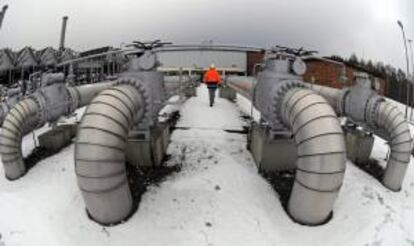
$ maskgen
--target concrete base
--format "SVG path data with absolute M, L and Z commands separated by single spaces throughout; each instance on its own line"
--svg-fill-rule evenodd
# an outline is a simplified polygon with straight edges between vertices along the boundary
M 355 163 L 364 163 L 368 162 L 373 146 L 374 141 L 374 137 L 369 133 L 363 131 L 352 127 L 347 127 L 343 130 L 345 130 L 345 136 L 347 151 L 347 158 Z
M 52 151 L 58 151 L 64 147 L 71 143 L 72 139 L 76 136 L 77 130 L 77 124 L 66 124 L 64 125 L 60 125 L 47 132 L 44 133 L 38 137 L 39 144 L 40 146 Z
M 161 123 L 156 126 L 152 128 L 147 132 L 136 132 L 131 134 L 128 139 L 127 153 L 126 155 L 127 161 L 131 164 L 135 166 L 154 167 L 161 166 L 162 162 L 168 146 L 170 138 L 170 125 L 167 121 L 167 123 Z
M 294 169 L 297 156 L 297 150 L 293 140 L 289 135 L 285 133 L 277 134 L 270 134 L 268 130 L 263 126 L 257 124 L 253 124 L 251 132 L 249 134 L 249 139 L 250 139 L 248 147 L 251 152 L 256 164 L 260 170 L 267 171 L 280 171 L 285 170 Z
M 237 96 L 237 95 L 236 91 L 231 88 L 227 86 L 223 85 L 223 87 L 220 87 L 219 90 L 219 96 L 220 98 L 224 98 L 229 100 L 232 101 L 236 100 Z

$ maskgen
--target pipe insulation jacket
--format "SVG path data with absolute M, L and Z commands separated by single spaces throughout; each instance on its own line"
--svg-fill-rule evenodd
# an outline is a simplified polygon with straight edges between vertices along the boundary
M 280 111 L 284 124 L 292 131 L 297 148 L 296 176 L 295 180 L 288 204 L 288 210 L 293 219 L 303 224 L 314 225 L 324 223 L 329 217 L 343 181 L 346 164 L 346 148 L 342 129 L 335 113 L 333 109 L 323 97 L 308 89 L 296 88 L 288 91 L 284 97 L 282 106 Z
M 408 165 L 410 161 L 412 142 L 409 126 L 404 117 L 403 113 L 401 113 L 398 107 L 389 102 L 380 102 L 375 119 L 375 124 L 386 133 L 388 143 L 391 151 L 389 157 L 385 170 L 383 181 L 384 186 L 394 191 L 400 191 Z
M 8 113 L 3 123 L 1 136 L 0 137 L 0 152 L 5 174 L 8 179 L 13 180 L 22 176 L 26 171 L 26 167 L 22 156 L 21 145 L 23 136 L 39 126 L 40 124 L 39 106 L 36 101 L 30 98 L 21 101 L 14 106 Z
M 2 128 L 2 132 L 0 136 L 0 152 L 5 172 L 5 176 L 10 180 L 14 180 L 22 176 L 26 173 L 26 167 L 23 158 L 21 149 L 22 139 L 26 134 L 44 125 L 45 123 L 55 121 L 61 116 L 70 114 L 77 108 L 86 104 L 90 101 L 97 92 L 112 86 L 114 82 L 102 83 L 86 86 L 67 88 L 62 84 L 45 87 L 16 104 L 8 113 L 4 121 Z
M 96 221 L 104 225 L 117 223 L 123 220 L 131 213 L 133 206 L 133 201 L 126 175 L 125 156 L 128 134 L 133 125 L 143 117 L 144 99 L 142 93 L 136 86 L 128 84 L 124 84 L 106 90 L 102 92 L 96 97 L 92 101 L 86 110 L 80 123 L 78 135 L 75 146 L 75 168 L 79 187 L 82 193 L 89 215 Z

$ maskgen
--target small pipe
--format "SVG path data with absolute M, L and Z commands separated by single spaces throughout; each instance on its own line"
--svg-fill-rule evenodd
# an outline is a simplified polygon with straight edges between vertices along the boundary
M 60 50 L 64 50 L 65 46 L 66 29 L 67 27 L 68 16 L 64 16 L 62 19 L 62 25 L 61 30 L 60 43 L 59 48 Z
M 1 29 L 4 18 L 5 15 L 8 8 L 8 5 L 4 5 L 6 6 L 3 6 L 2 11 L 0 13 L 0 29 Z

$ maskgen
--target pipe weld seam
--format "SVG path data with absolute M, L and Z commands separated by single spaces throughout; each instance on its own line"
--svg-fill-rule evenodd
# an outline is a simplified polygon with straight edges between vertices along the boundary
M 20 159 L 20 157 L 18 156 L 15 157 L 9 160 L 2 160 L 2 162 L 4 165 L 8 165 L 12 164 L 14 165 L 16 161 Z
M 302 144 L 314 139 L 319 138 L 317 137 L 322 137 L 332 135 L 343 135 L 343 132 L 326 132 L 328 133 L 323 133 L 312 136 L 308 138 L 304 139 L 301 141 L 297 143 L 296 142 L 296 147 L 298 147 Z
M 117 100 L 123 104 L 128 111 L 129 111 L 131 119 L 132 117 L 133 119 L 134 114 L 133 110 L 130 107 L 125 101 L 114 95 L 110 93 L 104 93 L 106 92 L 99 94 L 99 96 L 97 97 L 106 96 L 111 97 Z
M 17 155 L 20 153 L 18 152 L 2 152 L 1 155 Z
M 298 155 L 297 157 L 298 159 L 303 158 L 312 157 L 321 155 L 323 156 L 337 154 L 346 154 L 346 151 L 331 151 L 329 152 L 322 152 L 310 154 Z
M 399 133 L 390 139 L 389 142 L 395 141 L 394 140 L 402 135 L 406 134 L 406 133 L 410 134 L 410 130 L 408 129 L 405 130 Z M 411 140 L 411 135 L 410 138 Z
M 24 127 L 26 123 L 27 122 L 22 122 L 23 119 L 24 121 L 24 118 L 22 118 L 22 121 L 20 118 L 16 117 L 16 116 L 13 111 L 9 111 L 8 115 L 10 115 L 17 123 L 18 124 L 24 128 Z M 16 126 L 13 124 L 16 128 L 18 126 Z M 21 129 L 19 126 L 18 129 Z M 7 119 L 6 117 L 5 121 Z M 17 109 L 16 110 L 17 112 Z
M 391 149 L 396 146 L 408 143 L 412 144 L 410 143 L 412 143 L 412 139 L 409 140 L 401 142 L 397 142 L 397 143 L 390 144 L 390 147 Z
M 323 193 L 331 193 L 338 192 L 342 186 L 342 182 L 338 187 L 332 188 L 334 189 L 325 190 L 313 188 L 304 184 L 296 178 L 295 181 L 297 183 L 304 188 L 305 188 L 312 191 Z
M 104 132 L 118 138 L 119 139 L 124 142 L 127 142 L 127 138 L 126 140 L 125 136 L 120 135 L 109 130 L 103 128 L 91 126 L 85 125 L 87 126 L 83 126 L 79 129 L 88 129 L 97 130 L 103 132 Z
M 89 190 L 84 188 L 79 185 L 79 189 L 83 192 L 95 194 L 108 193 L 113 191 L 116 190 L 121 187 L 128 182 L 126 178 L 120 182 L 112 187 L 105 189 Z
M 0 142 L 0 146 L 2 146 L 10 148 L 19 149 L 19 146 L 7 144 Z
M 18 106 L 22 107 L 21 104 L 17 104 L 15 107 L 15 110 L 16 112 L 19 116 L 19 123 L 22 123 L 20 124 L 25 123 L 20 121 L 20 120 L 24 120 L 24 118 L 23 113 L 16 107 L 20 107 Z M 11 114 L 13 111 L 13 117 L 17 119 L 16 114 L 15 116 L 13 110 L 10 110 L 9 113 Z
M 125 118 L 129 125 L 131 124 L 129 117 L 121 110 L 111 104 L 108 103 L 103 101 L 94 101 L 89 104 L 90 105 L 104 105 L 108 106 L 112 108 L 118 112 Z
M 389 117 L 394 110 L 398 108 L 395 106 L 393 106 L 388 113 L 386 117 L 385 116 L 383 123 L 384 121 L 384 126 L 386 123 L 389 119 Z
M 307 121 L 300 126 L 293 135 L 295 136 L 304 128 L 309 124 L 320 119 L 327 118 L 331 118 L 336 119 L 338 118 L 334 115 L 328 115 L 330 114 L 326 115 L 325 115 L 313 118 L 312 119 Z
M 94 176 L 89 176 L 82 174 L 77 170 L 75 170 L 76 175 L 79 177 L 87 179 L 102 179 L 111 178 L 119 176 L 123 176 L 125 174 L 125 170 L 123 168 L 122 170 L 111 173 L 105 174 L 106 175 Z
M 18 104 L 21 105 L 25 114 L 28 115 L 30 114 L 30 106 L 28 105 L 26 100 L 23 100 Z
M 131 105 L 134 105 L 135 103 L 133 99 L 126 93 L 122 90 L 116 87 L 111 87 L 113 88 L 108 89 L 108 91 L 114 91 L 118 92 L 122 94 L 130 101 Z M 133 88 L 136 90 L 138 90 L 135 87 Z
M 3 125 L 6 121 L 7 122 L 15 128 L 18 132 L 22 132 L 22 129 L 9 119 L 9 117 L 7 117 L 4 121 Z
M 298 93 L 302 90 L 298 90 L 297 92 L 293 93 L 293 96 L 288 99 L 290 100 L 286 102 L 286 108 L 289 107 L 289 110 L 287 120 L 289 120 L 293 111 L 297 104 L 305 98 L 312 95 L 315 95 L 315 93 L 311 91 L 306 91 L 308 92 L 303 95 L 302 95 L 298 98 L 294 102 L 293 104 L 289 106 L 290 101 L 296 93 Z
M 411 150 L 407 150 L 403 151 L 392 150 L 393 153 L 402 154 L 407 154 L 411 152 Z
M 294 128 L 294 126 L 296 122 L 296 121 L 301 114 L 310 108 L 311 108 L 317 105 L 330 105 L 326 102 L 315 102 L 313 103 L 308 105 L 303 108 L 298 112 L 295 115 L 291 125 L 292 125 L 292 128 Z
M 75 158 L 75 161 L 80 161 L 85 162 L 81 164 L 93 164 L 97 163 L 108 164 L 124 164 L 125 160 L 123 159 L 91 159 Z
M 76 142 L 76 144 L 81 145 L 86 145 L 97 146 L 110 149 L 121 151 L 123 154 L 125 150 L 124 148 L 121 148 L 117 146 L 112 146 L 99 143 L 83 142 Z
M 298 168 L 297 169 L 297 170 L 302 172 L 307 173 L 319 175 L 327 175 L 338 174 L 345 173 L 346 169 L 345 168 L 337 171 L 325 172 L 320 172 L 309 170 Z
M 402 121 L 399 123 L 390 130 L 389 133 L 391 135 L 393 135 L 394 131 L 398 129 L 398 127 L 399 127 L 405 123 L 407 122 L 404 121 Z
M 88 112 L 84 114 L 86 115 L 84 116 L 100 116 L 110 120 L 111 121 L 115 123 L 123 129 L 126 134 L 128 133 L 128 127 L 126 126 L 116 119 L 106 114 L 93 112 Z
M 4 125 L 3 123 L 2 130 L 5 130 L 13 134 L 14 135 L 18 135 L 16 136 L 20 135 L 20 132 L 16 132 L 5 126 Z
M 387 129 L 391 127 L 396 119 L 399 117 L 397 116 L 402 116 L 402 114 L 403 113 L 399 112 L 390 120 L 392 121 L 387 122 L 389 123 L 385 125 L 386 130 Z
M 11 141 L 16 141 L 16 138 L 5 136 L 4 134 L 0 134 L 0 138 L 3 138 L 7 139 Z
M 393 157 L 392 154 L 389 158 L 397 162 L 408 165 L 410 161 L 411 160 L 405 160 L 407 161 L 402 160 L 398 160 L 400 159 Z

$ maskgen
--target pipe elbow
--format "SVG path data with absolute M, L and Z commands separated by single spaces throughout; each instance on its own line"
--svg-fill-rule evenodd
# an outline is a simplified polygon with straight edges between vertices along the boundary
M 78 136 L 75 146 L 75 169 L 79 187 L 82 193 L 89 215 L 97 222 L 105 225 L 117 223 L 123 220 L 131 213 L 133 206 L 133 201 L 127 180 L 125 164 L 125 153 L 127 145 L 127 139 L 130 129 L 134 123 L 134 119 L 142 107 L 143 101 L 140 93 L 133 85 L 120 85 L 104 91 L 94 98 L 86 110 L 82 118 L 79 128 Z
M 0 153 L 6 177 L 10 180 L 14 180 L 17 179 L 25 174 L 26 170 L 21 150 L 21 145 L 23 136 L 34 129 L 35 129 L 39 122 L 38 111 L 39 107 L 35 100 L 29 98 L 21 101 L 14 106 L 8 113 L 3 123 L 1 136 L 0 137 Z
M 388 188 L 393 191 L 400 191 L 410 159 L 412 147 L 412 138 L 408 124 L 405 119 L 403 114 L 399 111 L 398 107 L 388 102 L 381 102 L 378 108 L 375 120 L 375 125 L 383 131 L 390 147 L 390 153 L 385 170 L 382 182 Z
M 288 211 L 293 219 L 303 224 L 314 225 L 321 224 L 328 220 L 333 208 L 334 203 L 343 181 L 346 163 L 346 154 L 345 143 L 342 129 L 334 111 L 327 101 L 322 97 L 307 89 L 296 88 L 289 91 L 284 98 L 281 111 L 283 121 L 293 133 L 297 149 L 296 175 L 294 184 L 288 204 Z

